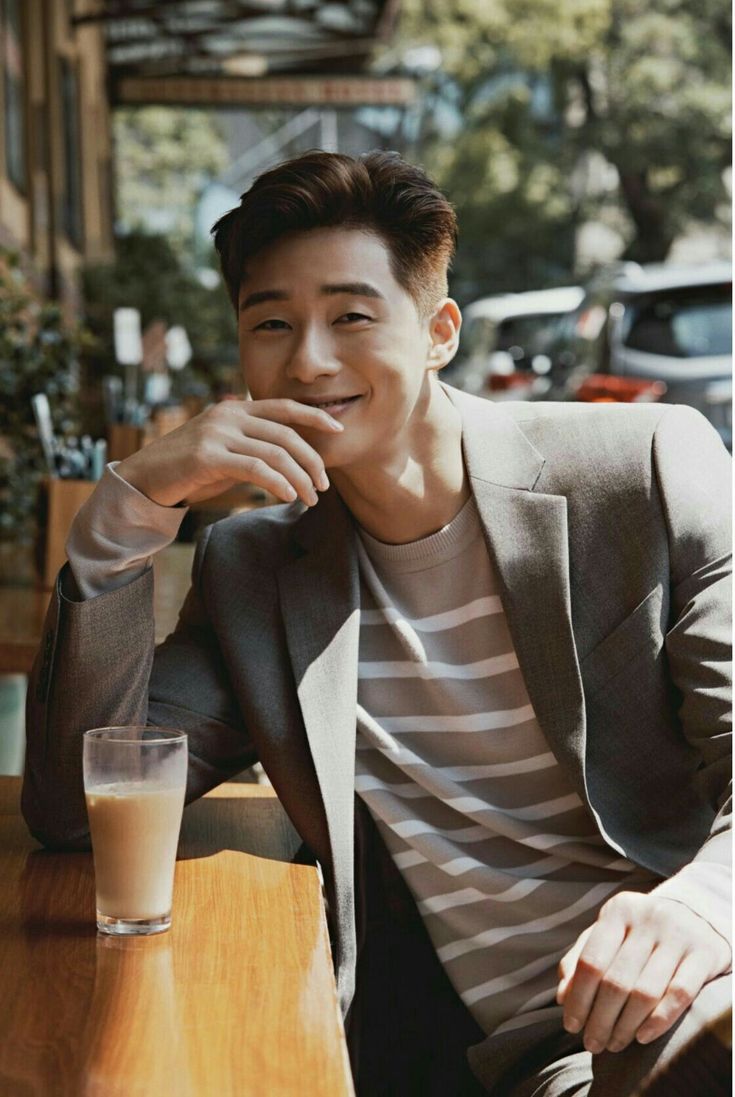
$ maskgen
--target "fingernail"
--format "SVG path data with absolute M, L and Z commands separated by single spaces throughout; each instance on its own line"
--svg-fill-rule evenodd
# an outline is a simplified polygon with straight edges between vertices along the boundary
M 642 1032 L 638 1033 L 636 1039 L 641 1044 L 646 1044 L 652 1042 L 656 1038 L 656 1034 L 647 1030 Z
M 309 505 L 316 505 L 318 502 L 318 494 L 314 491 L 309 492 L 307 497 Z
M 329 424 L 332 429 L 343 432 L 344 428 L 343 424 L 338 421 L 330 416 L 328 416 Z
M 581 1022 L 576 1018 L 570 1017 L 564 1020 L 564 1026 L 567 1031 L 571 1033 L 576 1033 L 580 1031 L 582 1026 Z
M 586 1039 L 584 1042 L 585 1049 L 592 1054 L 599 1054 L 602 1050 L 602 1046 L 597 1040 L 593 1039 Z
M 329 489 L 330 483 L 328 478 L 325 472 L 322 472 L 318 479 L 318 486 L 323 492 Z
M 609 1052 L 616 1053 L 623 1050 L 626 1045 L 622 1041 L 614 1040 L 607 1044 L 607 1049 Z

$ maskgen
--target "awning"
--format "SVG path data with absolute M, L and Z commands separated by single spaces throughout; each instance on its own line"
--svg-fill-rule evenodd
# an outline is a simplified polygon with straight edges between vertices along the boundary
M 211 93 L 211 102 L 247 102 L 248 81 L 252 79 L 261 103 L 269 102 L 267 91 L 271 77 L 277 93 L 279 77 L 367 77 L 367 67 L 375 47 L 391 35 L 399 0 L 158 0 L 101 0 L 94 9 L 73 16 L 75 26 L 104 25 L 111 102 L 189 101 Z M 369 102 L 380 98 L 380 93 L 371 80 L 364 84 Z M 386 98 L 400 97 L 400 88 L 395 84 Z M 360 92 L 352 88 L 353 99 Z

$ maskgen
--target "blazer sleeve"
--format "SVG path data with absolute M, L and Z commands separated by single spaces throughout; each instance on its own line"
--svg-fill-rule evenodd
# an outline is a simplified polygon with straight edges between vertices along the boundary
M 701 792 L 715 812 L 710 834 L 691 862 L 657 888 L 655 893 L 684 903 L 704 918 L 730 942 L 731 936 L 730 888 L 731 874 L 731 721 L 732 708 L 731 619 L 731 461 L 718 435 L 699 412 L 675 405 L 661 419 L 653 442 L 654 469 L 668 530 L 673 624 L 666 635 L 666 651 L 679 702 L 679 713 L 684 734 L 701 759 L 697 777 Z
M 83 732 L 93 727 L 140 724 L 173 727 L 189 733 L 189 764 L 186 798 L 188 803 L 257 760 L 232 691 L 216 638 L 201 597 L 201 581 L 210 530 L 202 535 L 195 556 L 191 586 L 173 634 L 156 650 L 154 636 L 152 568 L 127 586 L 81 601 L 67 564 L 60 572 L 44 623 L 42 642 L 29 679 L 26 719 L 26 758 L 21 801 L 23 815 L 32 834 L 47 847 L 74 849 L 90 847 L 82 771 Z

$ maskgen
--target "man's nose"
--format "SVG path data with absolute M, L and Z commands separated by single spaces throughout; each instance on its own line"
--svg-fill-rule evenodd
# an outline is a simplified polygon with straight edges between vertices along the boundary
M 317 332 L 312 330 L 304 332 L 293 348 L 287 366 L 287 375 L 291 378 L 306 384 L 312 383 L 318 376 L 333 375 L 339 371 L 340 364 L 334 355 L 333 347 L 328 339 L 321 338 Z

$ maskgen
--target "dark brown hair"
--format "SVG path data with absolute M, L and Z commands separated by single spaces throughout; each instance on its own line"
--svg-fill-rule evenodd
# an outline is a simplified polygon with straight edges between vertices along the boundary
M 219 254 L 222 271 L 233 304 L 237 310 L 240 287 L 251 257 L 286 235 L 324 227 L 362 228 L 377 234 L 389 249 L 394 278 L 411 295 L 420 313 L 427 316 L 447 291 L 447 270 L 456 246 L 457 223 L 451 204 L 422 169 L 406 162 L 395 152 L 373 151 L 356 158 L 341 154 L 313 151 L 284 163 L 261 175 L 241 198 L 240 205 L 223 216 L 213 227 L 214 243 Z

